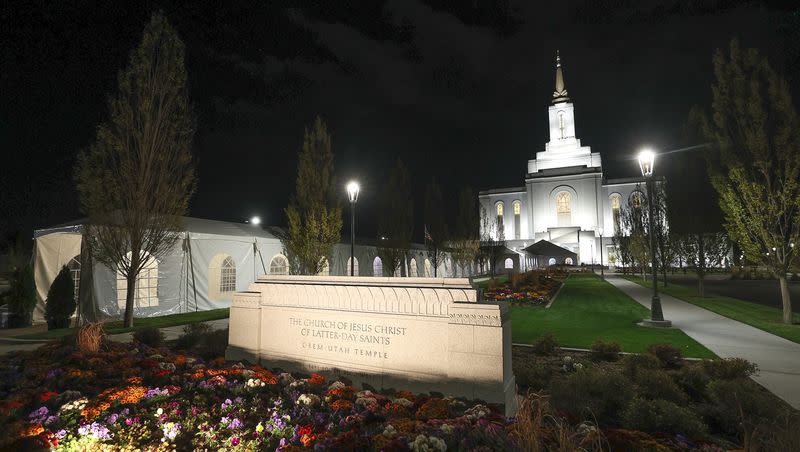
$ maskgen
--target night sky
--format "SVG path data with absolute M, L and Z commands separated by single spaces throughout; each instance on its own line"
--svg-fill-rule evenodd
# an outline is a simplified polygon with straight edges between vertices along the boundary
M 319 114 L 329 123 L 341 186 L 349 177 L 360 179 L 363 189 L 359 204 L 361 235 L 374 234 L 374 216 L 382 183 L 399 155 L 410 168 L 415 185 L 418 230 L 425 184 L 435 175 L 453 206 L 461 187 L 480 189 L 523 185 L 527 162 L 548 141 L 547 111 L 554 84 L 555 49 L 560 49 L 567 88 L 575 105 L 578 139 L 602 155 L 606 177 L 627 177 L 639 173 L 631 158 L 643 143 L 665 152 L 690 145 L 681 131 L 691 105 L 709 106 L 713 51 L 737 36 L 745 46 L 758 48 L 797 85 L 799 13 L 779 3 L 708 1 L 691 2 L 595 1 L 569 2 L 509 1 L 332 1 L 316 3 L 264 1 L 248 3 L 220 2 L 205 6 L 198 2 L 5 2 L 2 8 L 0 135 L 2 150 L 0 208 L 2 234 L 19 232 L 29 238 L 32 230 L 81 217 L 71 172 L 77 152 L 92 141 L 95 127 L 107 115 L 106 100 L 153 10 L 162 9 L 186 44 L 191 96 L 199 120 L 194 146 L 200 184 L 191 204 L 191 216 L 240 222 L 256 213 L 268 224 L 284 224 L 283 210 L 293 189 L 297 154 L 304 128 Z M 692 178 L 683 161 L 690 152 L 677 152 L 660 159 L 657 167 L 686 200 L 705 190 L 693 179 L 703 179 L 701 169 Z

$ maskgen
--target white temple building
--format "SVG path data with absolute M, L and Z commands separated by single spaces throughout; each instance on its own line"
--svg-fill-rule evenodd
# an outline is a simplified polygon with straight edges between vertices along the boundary
M 508 248 L 520 254 L 520 263 L 523 268 L 565 263 L 574 265 L 600 263 L 602 246 L 602 264 L 609 265 L 609 254 L 613 252 L 614 216 L 632 197 L 643 195 L 645 185 L 641 177 L 621 179 L 604 179 L 601 154 L 582 144 L 576 133 L 575 110 L 566 90 L 560 58 L 557 54 L 555 87 L 551 104 L 548 108 L 549 138 L 542 151 L 536 152 L 534 159 L 529 160 L 523 186 L 485 190 L 479 193 L 480 206 L 491 218 L 491 231 L 484 231 L 496 238 L 502 235 Z M 577 254 L 578 263 L 570 257 L 562 257 L 563 263 L 554 258 L 545 258 L 546 262 L 538 262 L 536 258 L 523 251 L 527 246 L 545 240 Z

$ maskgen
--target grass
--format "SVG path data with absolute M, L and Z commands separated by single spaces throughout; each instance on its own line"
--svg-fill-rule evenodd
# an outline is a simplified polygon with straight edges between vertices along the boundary
M 160 328 L 183 325 L 193 323 L 229 318 L 229 308 L 169 315 L 155 317 L 134 319 L 134 328 L 125 328 L 122 321 L 114 321 L 106 322 L 105 327 L 107 334 L 119 334 L 146 328 Z M 17 336 L 20 339 L 56 339 L 70 334 L 75 332 L 77 328 L 67 328 L 47 331 Z
M 734 298 L 707 293 L 705 297 L 700 297 L 697 293 L 696 288 L 691 288 L 674 284 L 669 284 L 664 288 L 663 282 L 659 281 L 659 290 L 666 294 L 716 313 L 741 322 L 800 344 L 800 314 L 794 313 L 794 324 L 782 324 L 782 310 L 780 309 Z M 629 280 L 638 284 L 652 287 L 652 281 L 642 279 L 636 276 L 624 276 Z
M 712 358 L 716 355 L 678 329 L 663 329 L 643 327 L 636 324 L 649 316 L 649 311 L 614 286 L 602 280 L 596 275 L 589 273 L 574 273 L 567 279 L 556 301 L 548 310 L 535 310 L 524 307 L 511 307 L 512 331 L 512 340 L 516 343 L 531 343 L 546 332 L 553 332 L 563 347 L 589 348 L 594 341 L 598 339 L 617 342 L 625 352 L 644 352 L 649 345 L 656 343 L 668 343 L 682 350 L 685 357 Z

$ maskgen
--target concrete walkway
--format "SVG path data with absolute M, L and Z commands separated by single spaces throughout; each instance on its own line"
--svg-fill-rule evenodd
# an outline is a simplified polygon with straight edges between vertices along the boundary
M 795 408 L 800 408 L 800 344 L 795 343 L 751 326 L 720 315 L 665 294 L 659 294 L 665 318 L 672 321 L 674 327 L 681 329 L 688 335 L 721 357 L 740 357 L 757 364 L 759 368 L 759 374 L 753 379 Z M 649 309 L 652 295 L 652 290 L 626 280 L 621 277 L 609 275 L 606 280 Z

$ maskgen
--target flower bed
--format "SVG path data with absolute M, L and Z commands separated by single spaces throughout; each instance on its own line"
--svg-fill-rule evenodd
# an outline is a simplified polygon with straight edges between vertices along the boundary
M 207 365 L 194 358 L 174 354 L 165 349 L 143 351 L 127 346 L 110 344 L 108 351 L 90 355 L 77 352 L 70 346 L 50 345 L 36 352 L 18 355 L 4 363 L 0 369 L 3 402 L 0 406 L 0 430 L 5 445 L 23 449 L 40 446 L 71 450 L 140 448 L 157 450 L 178 449 L 298 450 L 319 447 L 330 449 L 434 450 L 488 448 L 493 450 L 514 448 L 507 433 L 514 423 L 502 416 L 499 407 L 427 394 L 415 394 L 405 391 L 380 393 L 355 388 L 346 381 L 329 381 L 319 374 L 305 376 L 271 371 L 259 366 L 227 365 L 221 359 Z
M 506 301 L 515 305 L 526 306 L 546 306 L 562 283 L 561 280 L 549 275 L 536 275 L 534 279 L 530 277 L 526 278 L 524 273 L 518 282 L 514 281 L 495 287 L 490 287 L 484 292 L 484 296 L 487 300 Z

